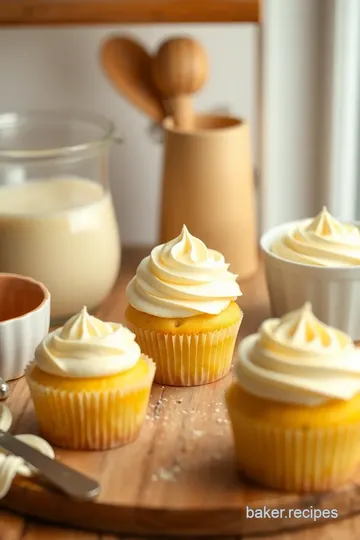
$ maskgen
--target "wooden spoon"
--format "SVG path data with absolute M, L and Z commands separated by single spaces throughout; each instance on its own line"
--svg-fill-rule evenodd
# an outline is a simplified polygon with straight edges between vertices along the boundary
M 151 72 L 152 58 L 142 45 L 130 37 L 112 37 L 107 40 L 102 47 L 101 52 L 101 60 L 103 68 L 108 77 L 112 82 L 117 90 L 121 92 L 127 99 L 153 119 L 158 122 L 162 121 L 166 115 L 165 109 L 160 95 L 153 82 Z
M 159 48 L 153 60 L 152 67 L 152 73 L 154 82 L 164 98 L 166 107 L 173 116 L 175 125 L 180 128 L 185 129 L 192 129 L 194 122 L 194 116 L 192 108 L 191 95 L 200 90 L 206 81 L 208 74 L 208 62 L 206 53 L 200 44 L 196 41 L 187 37 L 176 37 L 162 43 Z

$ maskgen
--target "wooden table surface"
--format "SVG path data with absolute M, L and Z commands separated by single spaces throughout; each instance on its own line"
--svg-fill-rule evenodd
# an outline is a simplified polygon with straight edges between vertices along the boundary
M 0 540 L 174 540 L 172 539 L 158 538 L 146 539 L 137 537 L 135 538 L 127 536 L 116 536 L 90 533 L 67 528 L 61 528 L 49 526 L 29 519 L 24 519 L 8 512 L 2 512 L 0 509 Z M 247 537 L 224 537 L 216 539 L 212 536 L 211 540 L 359 540 L 360 536 L 360 517 L 356 517 L 329 525 L 322 526 L 290 533 L 282 533 L 269 536 Z M 187 540 L 196 540 L 193 538 L 187 537 Z
M 40 540 L 44 539 L 55 540 L 59 539 L 70 540 L 116 540 L 116 538 L 124 538 L 130 540 L 130 536 L 114 536 L 106 534 L 100 534 L 56 527 L 28 518 L 21 517 L 4 510 L 0 510 L 0 540 Z M 279 534 L 273 533 L 265 537 L 250 536 L 254 540 L 265 538 L 269 540 L 334 540 L 338 539 L 345 540 L 358 540 L 360 536 L 360 516 L 355 516 L 345 520 L 305 529 L 299 529 L 293 532 L 286 532 Z M 241 283 L 241 287 L 245 298 L 240 302 L 244 309 L 244 315 L 243 330 L 247 333 L 253 330 L 269 313 L 268 299 L 263 272 L 261 268 L 258 273 L 251 279 Z M 122 315 L 125 302 L 125 286 L 134 273 L 137 265 L 147 251 L 138 249 L 125 251 L 121 274 L 112 295 L 106 300 L 98 312 L 99 317 L 109 320 L 109 315 L 114 313 L 114 320 L 122 321 Z M 243 536 L 241 540 L 250 540 L 249 536 Z M 229 538 L 235 540 L 235 536 Z
M 0 0 L 0 25 L 8 26 L 15 25 L 27 26 L 32 25 L 67 25 L 100 24 L 151 23 L 240 23 L 248 22 L 255 23 L 259 22 L 260 0 Z

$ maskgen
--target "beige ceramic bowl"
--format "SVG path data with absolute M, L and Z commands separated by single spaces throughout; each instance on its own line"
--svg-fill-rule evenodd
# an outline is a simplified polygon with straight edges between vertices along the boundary
M 0 377 L 6 381 L 16 379 L 22 376 L 28 363 L 33 359 L 35 349 L 49 331 L 50 319 L 50 293 L 43 284 L 32 279 L 21 275 L 0 273 Z

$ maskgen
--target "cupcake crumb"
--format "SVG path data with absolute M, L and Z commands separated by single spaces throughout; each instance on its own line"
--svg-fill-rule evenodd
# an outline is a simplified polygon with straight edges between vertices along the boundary
M 183 402 L 183 398 L 180 398 L 176 400 L 175 403 L 177 404 L 181 404 Z
M 220 410 L 221 409 L 217 408 L 215 410 L 216 413 L 220 412 Z
M 217 418 L 216 422 L 219 424 L 225 424 L 225 425 L 229 424 L 229 420 L 225 418 L 226 419 L 222 418 Z
M 151 480 L 155 482 L 160 480 L 165 481 L 172 482 L 176 481 L 177 474 L 181 471 L 179 464 L 175 464 L 172 468 L 168 469 L 163 468 L 159 468 L 157 472 L 153 474 L 152 475 Z
M 200 430 L 193 430 L 192 432 L 195 437 L 200 437 L 204 435 L 204 431 Z
M 164 404 L 164 400 L 160 398 L 156 403 L 154 409 L 154 418 L 158 418 L 160 415 Z

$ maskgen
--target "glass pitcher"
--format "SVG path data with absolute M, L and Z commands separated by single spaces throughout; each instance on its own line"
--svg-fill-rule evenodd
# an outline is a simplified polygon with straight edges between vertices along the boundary
M 88 113 L 42 112 L 27 113 L 9 113 L 0 115 L 0 271 L 29 276 L 44 283 L 51 293 L 51 322 L 58 325 L 85 306 L 92 312 L 100 305 L 112 288 L 118 276 L 121 256 L 120 237 L 109 186 L 108 167 L 109 150 L 114 138 L 114 125 L 103 117 Z

